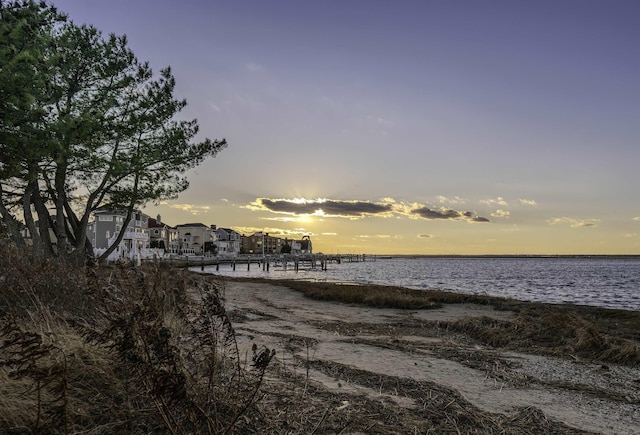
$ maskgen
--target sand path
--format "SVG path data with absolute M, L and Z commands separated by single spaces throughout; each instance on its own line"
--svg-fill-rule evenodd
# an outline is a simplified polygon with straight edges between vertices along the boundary
M 285 287 L 262 283 L 240 282 L 226 282 L 225 287 L 225 304 L 228 312 L 235 317 L 234 325 L 241 350 L 246 352 L 254 343 L 276 349 L 276 358 L 283 364 L 295 365 L 296 357 L 313 361 L 337 363 L 368 372 L 373 376 L 382 375 L 432 382 L 458 392 L 469 402 L 480 409 L 495 413 L 507 413 L 519 407 L 536 407 L 549 418 L 579 429 L 596 433 L 640 434 L 640 370 L 626 367 L 604 366 L 556 358 L 512 352 L 501 352 L 448 336 L 417 333 L 404 336 L 386 325 L 397 320 L 447 321 L 471 316 L 508 317 L 511 313 L 494 310 L 488 307 L 465 304 L 450 305 L 438 310 L 421 310 L 408 313 L 402 310 L 371 308 L 311 300 Z M 384 394 L 378 389 L 365 386 L 352 379 L 340 379 L 317 370 L 308 370 L 310 381 L 345 396 L 346 402 L 351 394 L 364 394 L 372 398 L 392 400 L 400 407 L 415 407 L 414 400 L 400 395 Z M 509 362 L 509 368 L 489 369 L 473 363 L 475 359 L 484 361 Z M 304 344 L 295 348 L 286 345 L 293 340 Z

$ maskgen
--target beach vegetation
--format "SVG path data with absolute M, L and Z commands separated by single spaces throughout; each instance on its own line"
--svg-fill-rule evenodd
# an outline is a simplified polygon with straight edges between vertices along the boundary
M 434 290 L 421 290 L 381 285 L 354 285 L 326 282 L 316 282 L 297 280 L 265 280 L 271 283 L 276 282 L 297 291 L 312 299 L 362 305 L 377 308 L 390 308 L 407 310 L 436 309 L 448 304 L 476 304 L 490 307 L 497 311 L 513 312 L 508 318 L 500 319 L 484 316 L 447 321 L 434 322 L 433 326 L 446 331 L 463 334 L 483 344 L 499 348 L 526 350 L 588 361 L 634 365 L 640 364 L 640 312 L 589 306 L 565 304 L 559 305 L 522 301 L 484 295 L 463 294 Z
M 60 258 L 30 254 L 16 247 L 8 247 L 0 258 L 0 426 L 2 433 L 140 433 L 213 434 L 237 432 L 255 433 L 262 417 L 256 410 L 266 370 L 274 354 L 271 350 L 255 346 L 248 355 L 240 355 L 234 330 L 221 300 L 221 287 L 189 272 L 153 266 L 137 268 L 125 262 L 113 267 L 89 268 L 71 267 Z

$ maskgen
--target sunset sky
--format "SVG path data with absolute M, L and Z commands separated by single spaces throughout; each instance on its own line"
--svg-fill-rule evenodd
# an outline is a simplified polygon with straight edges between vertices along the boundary
M 126 34 L 137 58 L 148 61 L 155 71 L 170 65 L 177 81 L 176 96 L 189 102 L 181 117 L 199 120 L 202 138 L 227 138 L 228 148 L 190 173 L 191 187 L 176 200 L 143 209 L 151 217 L 159 213 L 167 224 L 198 222 L 233 228 L 247 235 L 259 230 L 294 239 L 310 234 L 316 253 L 480 254 L 640 254 L 640 0 L 465 1 L 447 0 L 394 1 L 362 0 L 289 1 L 139 0 L 58 0 L 52 2 L 78 24 L 89 23 L 106 33 Z

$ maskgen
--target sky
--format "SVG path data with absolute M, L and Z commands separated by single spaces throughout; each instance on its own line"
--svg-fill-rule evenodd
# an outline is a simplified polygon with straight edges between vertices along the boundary
M 91 24 L 104 33 L 127 34 L 130 48 L 141 61 L 148 61 L 155 72 L 170 65 L 177 82 L 175 94 L 189 103 L 179 117 L 199 120 L 200 138 L 226 139 L 229 147 L 188 173 L 190 187 L 178 199 L 145 206 L 144 212 L 171 225 L 194 222 L 230 228 L 247 235 L 260 231 L 292 240 L 310 235 L 315 252 L 336 253 L 459 255 L 506 254 L 640 254 L 640 195 L 638 191 L 640 152 L 640 1 L 544 0 L 529 1 L 383 0 L 268 1 L 258 0 L 59 0 L 51 2 L 78 24 Z

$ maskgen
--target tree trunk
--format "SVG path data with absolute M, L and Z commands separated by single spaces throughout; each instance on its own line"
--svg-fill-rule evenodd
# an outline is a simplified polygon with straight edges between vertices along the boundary
M 39 236 L 42 246 L 43 253 L 47 255 L 55 255 L 55 252 L 53 248 L 53 243 L 49 229 L 52 227 L 51 217 L 42 198 L 38 189 L 37 191 L 37 183 L 34 182 L 31 191 L 31 201 L 33 204 L 38 217 Z
M 32 246 L 35 252 L 42 253 L 43 250 L 41 240 L 38 233 L 32 213 L 31 208 L 31 190 L 29 186 L 27 186 L 23 195 L 22 202 L 23 212 L 23 216 L 25 223 L 26 228 L 28 232 L 32 242 Z
M 20 231 L 20 225 L 16 218 L 12 215 L 6 207 L 4 202 L 2 185 L 0 185 L 0 215 L 9 235 L 14 242 L 20 247 L 24 247 L 26 244 L 24 239 Z
M 55 180 L 56 202 L 56 231 L 58 254 L 60 256 L 66 256 L 68 250 L 67 225 L 64 209 L 64 205 L 66 201 L 65 183 L 66 173 L 66 162 L 59 162 L 56 169 Z

